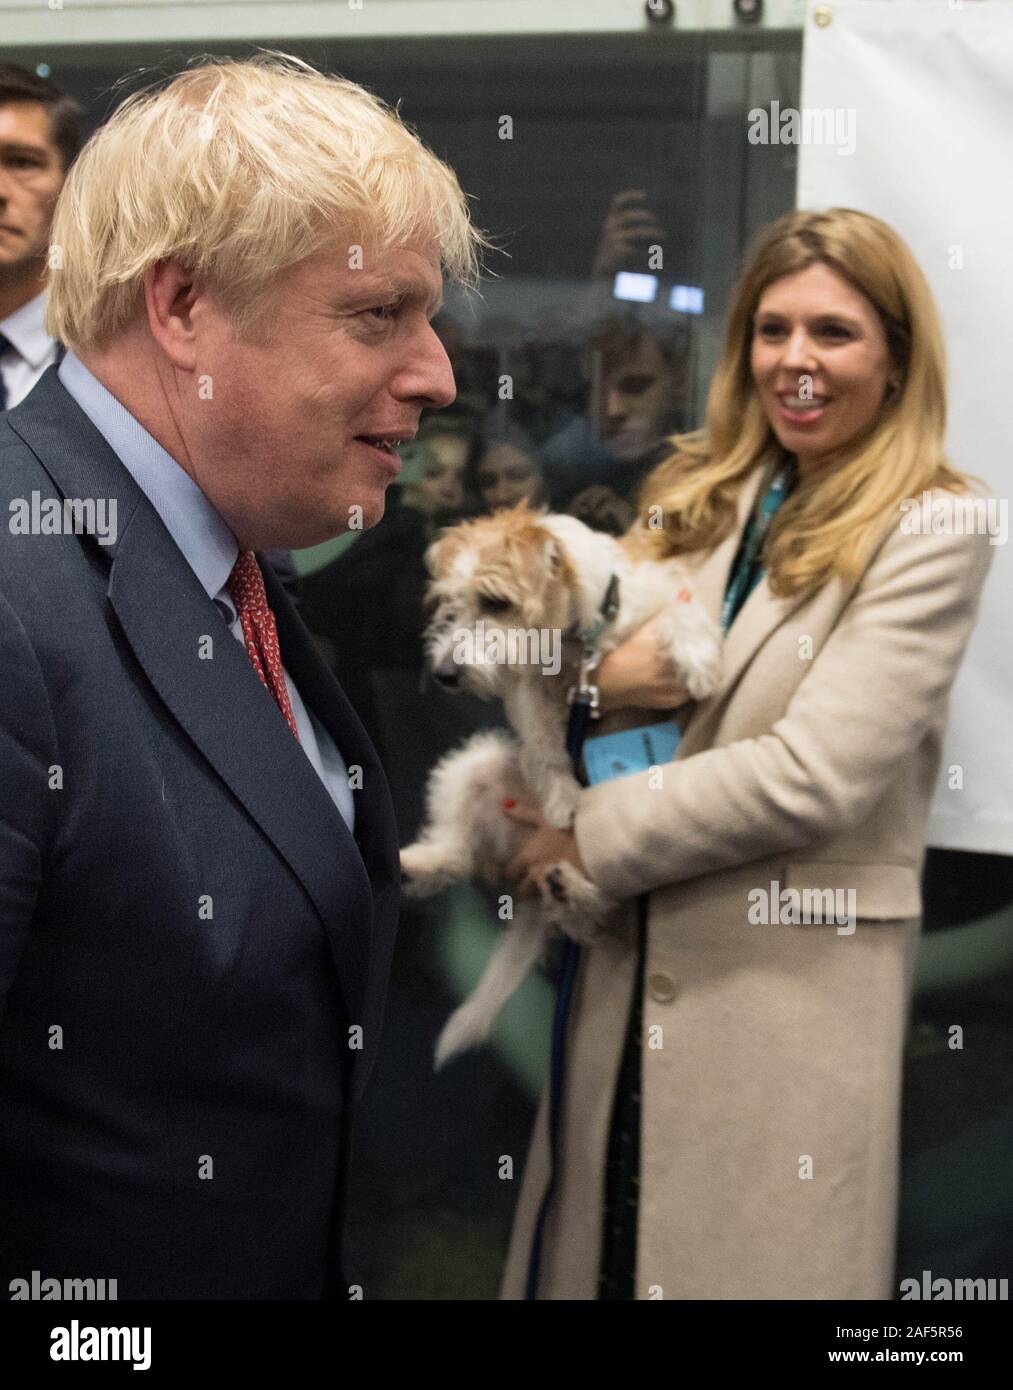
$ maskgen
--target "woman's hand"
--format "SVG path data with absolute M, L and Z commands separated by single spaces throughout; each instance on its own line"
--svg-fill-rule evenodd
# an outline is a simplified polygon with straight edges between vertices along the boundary
M 547 872 L 564 860 L 571 862 L 582 874 L 586 874 L 573 833 L 549 825 L 536 805 L 504 801 L 503 812 L 518 824 L 532 827 L 532 832 L 523 847 L 506 868 L 510 877 L 518 879 L 518 896 L 533 896 L 537 892 L 550 897 L 551 891 L 545 877 Z
M 656 634 L 660 615 L 656 615 L 619 646 L 606 656 L 591 677 L 599 688 L 599 706 L 603 711 L 631 706 L 673 711 L 692 698 L 687 688 L 670 663 L 661 657 L 657 648 Z

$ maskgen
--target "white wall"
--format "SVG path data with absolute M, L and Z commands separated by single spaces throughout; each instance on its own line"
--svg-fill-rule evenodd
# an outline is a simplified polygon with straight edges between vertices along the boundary
M 801 106 L 855 111 L 855 152 L 844 156 L 826 144 L 800 147 L 798 207 L 852 206 L 883 218 L 907 240 L 931 284 L 943 316 L 950 367 L 948 453 L 955 466 L 983 477 L 1008 510 L 1013 481 L 1013 76 L 1013 3 L 1009 0 L 914 0 L 833 0 L 830 25 L 818 26 L 811 6 L 805 22 Z M 953 692 L 948 740 L 930 822 L 929 845 L 1013 855 L 1013 543 L 996 544 L 979 622 Z M 963 787 L 948 786 L 948 769 L 960 768 Z

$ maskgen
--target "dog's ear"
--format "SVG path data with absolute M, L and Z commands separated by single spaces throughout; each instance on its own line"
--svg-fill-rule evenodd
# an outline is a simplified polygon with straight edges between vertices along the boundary
M 424 564 L 428 575 L 432 578 L 437 578 L 442 568 L 447 548 L 448 536 L 445 527 L 429 545 L 424 553 Z
M 553 534 L 548 534 L 543 551 L 543 563 L 547 576 L 556 581 L 562 573 L 565 565 L 565 552 L 559 540 Z

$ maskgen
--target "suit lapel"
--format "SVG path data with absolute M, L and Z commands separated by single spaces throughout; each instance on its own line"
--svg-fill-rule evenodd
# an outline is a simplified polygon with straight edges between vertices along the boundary
M 152 506 L 106 442 L 62 386 L 51 367 L 25 403 L 9 416 L 9 423 L 35 453 L 63 497 L 116 498 L 119 533 L 114 545 L 105 548 L 86 538 L 84 543 L 110 560 L 108 599 L 137 661 L 170 713 L 302 883 L 325 928 L 352 1023 L 361 1020 L 366 996 L 374 904 L 371 881 L 388 894 L 392 835 L 383 834 L 390 796 L 368 739 L 333 679 L 307 649 L 310 640 L 273 574 L 265 575 L 271 605 L 280 616 L 279 638 L 284 660 L 305 701 L 329 728 L 346 762 L 363 766 L 363 791 L 356 793 L 359 849 L 335 805 L 254 670 L 243 647 L 232 636 Z M 212 642 L 210 659 L 200 659 L 208 639 Z M 341 920 L 335 921 L 335 904 L 341 904 Z
M 361 768 L 361 783 L 354 791 L 354 838 L 369 877 L 374 895 L 384 892 L 392 881 L 400 885 L 400 871 L 395 814 L 386 777 L 372 741 L 335 678 L 321 658 L 308 631 L 279 579 L 259 555 L 270 605 L 275 614 L 284 663 L 306 705 L 330 731 L 349 770 Z

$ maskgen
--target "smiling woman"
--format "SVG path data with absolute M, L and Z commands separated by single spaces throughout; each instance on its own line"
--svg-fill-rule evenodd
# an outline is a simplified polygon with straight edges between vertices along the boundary
M 535 829 L 524 861 L 528 873 L 575 852 L 588 880 L 624 905 L 605 943 L 582 955 L 573 985 L 564 1056 L 538 1114 L 503 1289 L 510 1298 L 862 1299 L 891 1297 L 894 1262 L 902 1049 L 921 914 L 920 880 L 929 797 L 939 772 L 949 692 L 970 634 L 991 555 L 987 534 L 903 527 L 900 502 L 927 489 L 942 503 L 972 496 L 972 481 L 945 460 L 943 350 L 935 309 L 922 273 L 899 236 L 878 219 L 846 208 L 781 217 L 758 238 L 731 303 L 724 353 L 711 388 L 705 429 L 674 439 L 675 453 L 647 479 L 630 540 L 655 558 L 687 557 L 697 598 L 726 629 L 722 683 L 711 696 L 679 709 L 677 750 L 670 760 L 583 789 L 570 832 L 543 846 Z M 627 641 L 600 662 L 598 686 L 616 732 L 648 725 L 674 704 L 657 651 Z M 803 909 L 786 922 L 766 901 L 782 881 Z
M 821 212 L 795 211 L 775 221 L 758 236 L 732 301 L 723 355 L 710 386 L 706 429 L 674 437 L 672 456 L 651 475 L 641 495 L 642 506 L 660 507 L 665 525 L 644 531 L 644 544 L 657 555 L 687 553 L 714 545 L 735 526 L 735 495 L 756 464 L 788 453 L 796 457 L 802 482 L 770 527 L 768 566 L 773 593 L 788 595 L 836 577 L 856 578 L 876 542 L 884 511 L 934 485 L 962 492 L 968 479 L 947 464 L 942 446 L 946 420 L 945 357 L 937 311 L 924 276 L 903 240 L 878 218 L 848 208 Z

